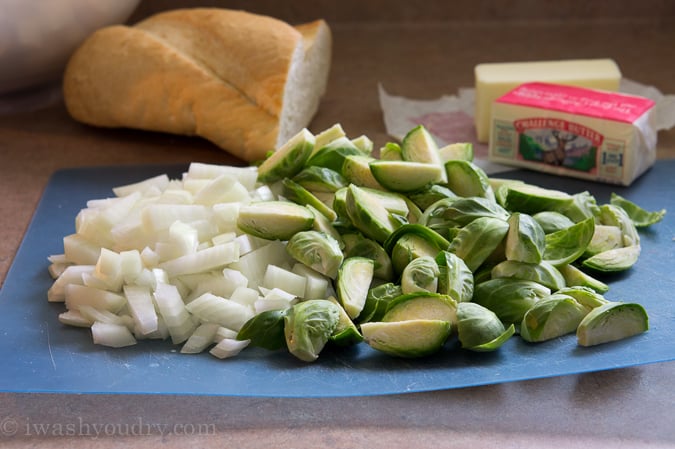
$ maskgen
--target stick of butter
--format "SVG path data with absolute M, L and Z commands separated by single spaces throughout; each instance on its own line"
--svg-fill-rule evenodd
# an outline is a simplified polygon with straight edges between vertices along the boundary
M 475 68 L 475 111 L 474 118 L 478 141 L 484 143 L 488 141 L 492 102 L 498 98 L 519 85 L 528 82 L 545 82 L 613 91 L 618 91 L 621 77 L 621 73 L 617 64 L 611 59 L 582 59 L 575 60 L 504 63 L 488 63 L 478 64 Z
M 614 184 L 628 185 L 653 165 L 656 158 L 657 133 L 653 121 L 654 101 L 643 97 L 612 92 L 546 83 L 525 83 L 493 102 L 489 150 L 489 160 L 503 164 L 519 166 L 555 174 Z

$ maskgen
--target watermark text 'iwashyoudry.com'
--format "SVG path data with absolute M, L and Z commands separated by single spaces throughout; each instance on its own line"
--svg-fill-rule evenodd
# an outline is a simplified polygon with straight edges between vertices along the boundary
M 166 435 L 189 436 L 216 435 L 216 424 L 198 423 L 181 423 L 175 424 L 145 422 L 142 417 L 138 417 L 131 421 L 122 423 L 102 422 L 97 423 L 85 421 L 82 417 L 66 422 L 36 422 L 27 418 L 19 419 L 11 417 L 0 418 L 0 437 L 12 437 L 16 436 L 31 437 L 83 437 L 94 438 L 134 436 Z

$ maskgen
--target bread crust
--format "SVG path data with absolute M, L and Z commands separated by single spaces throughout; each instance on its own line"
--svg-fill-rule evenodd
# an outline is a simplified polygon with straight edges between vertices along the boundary
M 84 123 L 104 127 L 125 127 L 187 135 L 197 135 L 207 139 L 236 156 L 247 161 L 261 159 L 276 146 L 279 133 L 279 121 L 283 108 L 286 82 L 298 52 L 303 53 L 303 35 L 293 27 L 276 19 L 240 11 L 209 8 L 172 10 L 153 16 L 131 27 L 118 25 L 104 28 L 92 34 L 72 56 L 65 70 L 63 88 L 66 107 L 73 118 Z

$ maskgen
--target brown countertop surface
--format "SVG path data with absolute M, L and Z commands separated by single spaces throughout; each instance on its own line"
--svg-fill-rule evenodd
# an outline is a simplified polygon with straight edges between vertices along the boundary
M 599 372 L 436 392 L 340 399 L 296 399 L 194 396 L 0 394 L 0 445 L 5 448 L 34 447 L 114 447 L 122 443 L 143 447 L 339 447 L 469 447 L 538 448 L 542 447 L 617 448 L 675 447 L 675 362 Z M 334 56 L 328 91 L 310 128 L 317 132 L 339 121 L 350 135 L 367 134 L 378 145 L 388 141 L 377 96 L 378 81 L 392 94 L 431 99 L 473 84 L 473 67 L 479 62 L 614 57 L 626 77 L 655 86 L 665 93 L 675 93 L 675 8 L 667 2 L 649 1 L 640 6 L 632 2 L 571 2 L 585 10 L 549 6 L 550 11 L 532 12 L 529 1 L 498 2 L 517 11 L 505 14 L 487 2 L 457 2 L 458 13 L 453 17 L 446 2 L 429 2 L 428 15 L 393 1 L 402 11 L 397 15 L 388 10 L 378 21 L 375 6 L 365 8 L 360 21 L 326 2 L 291 2 L 286 8 L 273 1 L 252 2 L 260 12 L 273 13 L 290 22 L 319 17 L 333 18 Z M 203 140 L 127 130 L 102 130 L 83 126 L 71 120 L 58 96 L 43 108 L 0 116 L 0 283 L 4 280 L 48 179 L 54 171 L 65 167 L 200 162 L 235 164 L 241 163 Z M 658 158 L 675 158 L 675 130 L 659 133 Z M 617 5 L 628 5 L 624 15 L 616 12 Z M 162 7 L 174 6 L 173 2 L 157 2 Z M 148 14 L 146 4 L 137 15 Z M 302 10 L 297 4 L 313 5 Z M 228 2 L 235 7 L 244 3 Z

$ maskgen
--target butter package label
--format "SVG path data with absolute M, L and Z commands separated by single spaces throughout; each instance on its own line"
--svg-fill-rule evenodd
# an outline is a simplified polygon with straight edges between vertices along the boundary
M 655 162 L 656 154 L 656 133 L 652 121 L 654 102 L 647 98 L 605 91 L 545 83 L 527 83 L 519 86 L 496 100 L 493 104 L 489 145 L 489 160 L 496 162 L 562 175 L 614 184 L 629 185 Z

